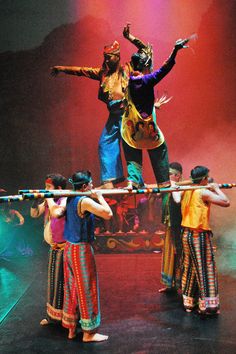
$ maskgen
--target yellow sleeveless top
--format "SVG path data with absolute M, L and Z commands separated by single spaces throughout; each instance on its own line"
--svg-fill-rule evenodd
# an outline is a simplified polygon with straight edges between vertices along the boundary
M 124 113 L 122 117 L 121 129 L 121 133 L 122 137 L 127 144 L 132 147 L 138 149 L 153 149 L 160 146 L 165 140 L 164 136 L 162 132 L 156 123 L 156 119 L 155 108 L 150 116 L 144 119 L 137 110 L 131 98 L 128 89 L 125 94 L 126 101 L 125 102 L 125 109 Z
M 211 230 L 209 223 L 210 209 L 210 205 L 206 204 L 202 199 L 202 193 L 203 189 L 197 189 L 190 191 L 185 191 L 181 203 L 182 221 L 181 226 L 185 227 L 203 230 Z

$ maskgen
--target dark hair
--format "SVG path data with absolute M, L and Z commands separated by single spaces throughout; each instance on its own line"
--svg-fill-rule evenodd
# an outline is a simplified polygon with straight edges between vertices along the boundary
M 135 128 L 138 132 L 139 130 L 139 129 L 140 124 L 143 128 L 144 126 L 144 122 L 140 121 L 138 121 L 135 126 Z
M 182 174 L 183 170 L 182 165 L 178 162 L 173 162 L 169 164 L 169 168 L 176 170 Z
M 209 169 L 207 167 L 203 166 L 195 166 L 191 171 L 191 178 L 193 182 L 193 183 L 197 184 L 201 182 L 204 178 L 208 177 Z
M 153 127 L 154 131 L 156 131 L 156 127 L 154 122 L 152 121 L 148 123 L 148 127 L 151 126 Z
M 134 53 L 131 57 L 131 62 L 132 66 L 135 71 L 140 71 L 140 73 L 143 69 L 148 67 L 149 69 L 152 65 L 152 60 L 150 56 L 143 52 L 136 52 L 138 53 Z
M 67 181 L 65 177 L 60 174 L 49 174 L 46 176 L 46 180 L 49 179 L 53 182 L 52 183 L 57 190 L 59 186 L 60 187 L 65 190 L 66 186 Z
M 72 176 L 69 180 L 69 182 L 73 185 L 73 189 L 75 190 L 77 189 L 81 189 L 84 184 L 87 185 L 88 185 L 92 178 L 91 177 L 91 172 L 87 170 L 81 170 L 83 171 L 78 171 L 72 175 Z

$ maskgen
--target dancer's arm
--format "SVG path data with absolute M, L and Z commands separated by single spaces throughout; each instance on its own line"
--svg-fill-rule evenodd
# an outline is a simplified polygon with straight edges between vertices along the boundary
M 223 207 L 228 207 L 230 206 L 230 202 L 228 198 L 222 191 L 217 183 L 211 183 L 211 190 L 207 189 L 202 191 L 202 198 L 204 202 L 212 203 L 213 204 Z
M 106 220 L 109 220 L 113 215 L 111 208 L 105 200 L 101 192 L 100 191 L 96 191 L 96 193 L 92 191 L 93 192 L 91 196 L 92 198 L 96 198 L 99 202 L 95 202 L 93 199 L 89 198 L 84 198 L 81 202 L 81 206 L 78 205 L 78 215 L 80 212 L 80 210 L 83 214 L 86 210 Z
M 67 199 L 68 198 L 65 197 L 61 198 L 60 204 L 55 203 L 55 201 L 51 198 L 46 199 L 46 201 L 48 205 L 50 213 L 51 216 L 55 218 L 60 218 L 64 216 L 66 211 L 66 207 Z
M 142 79 L 144 83 L 150 85 L 154 86 L 162 80 L 171 70 L 175 64 L 175 59 L 177 54 L 180 49 L 187 48 L 186 43 L 190 40 L 188 39 L 181 39 L 177 40 L 173 49 L 169 57 L 164 63 L 161 68 L 149 74 L 143 76 Z
M 17 225 L 23 225 L 24 223 L 24 218 L 21 213 L 16 210 L 12 209 L 10 212 L 13 214 L 14 214 L 18 217 L 19 221 L 19 224 Z
M 82 76 L 96 80 L 100 80 L 100 78 L 101 68 L 82 67 L 72 66 L 53 66 L 51 69 L 51 75 L 53 76 L 57 76 L 60 72 L 71 75 Z
M 40 204 L 38 200 L 34 200 L 30 209 L 30 216 L 33 218 L 37 218 L 42 215 L 45 211 L 45 201 L 40 201 Z
M 127 39 L 139 49 L 143 49 L 147 47 L 147 44 L 146 44 L 136 37 L 131 34 L 130 31 L 130 23 L 126 23 L 128 24 L 124 27 L 123 32 L 123 36 Z

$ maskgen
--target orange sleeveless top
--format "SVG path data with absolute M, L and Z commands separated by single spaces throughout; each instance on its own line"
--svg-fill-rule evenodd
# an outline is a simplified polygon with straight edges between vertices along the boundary
M 203 189 L 195 189 L 197 190 L 186 191 L 184 192 L 181 203 L 182 221 L 181 225 L 184 227 L 203 230 L 211 230 L 209 224 L 210 208 L 210 204 L 205 203 L 202 199 L 202 193 Z

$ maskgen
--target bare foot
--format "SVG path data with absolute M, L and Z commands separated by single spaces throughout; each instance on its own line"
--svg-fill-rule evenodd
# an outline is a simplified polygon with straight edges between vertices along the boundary
M 74 329 L 69 329 L 68 339 L 74 339 L 76 336 L 76 330 Z
M 159 293 L 173 293 L 177 291 L 177 289 L 173 287 L 171 288 L 165 287 L 158 290 Z
M 158 290 L 159 293 L 163 293 L 168 292 L 168 288 L 166 287 L 162 288 Z
M 127 186 L 122 189 L 124 189 L 130 191 L 134 190 L 132 189 L 137 189 L 133 186 L 132 182 L 128 181 Z
M 47 326 L 49 324 L 49 320 L 45 318 L 41 320 L 40 323 L 41 326 Z
M 90 333 L 84 333 L 83 336 L 83 342 L 99 342 L 104 341 L 108 339 L 108 336 L 107 335 L 103 335 L 98 333 L 88 334 Z

